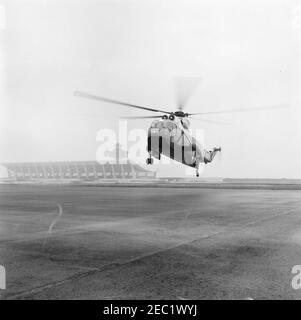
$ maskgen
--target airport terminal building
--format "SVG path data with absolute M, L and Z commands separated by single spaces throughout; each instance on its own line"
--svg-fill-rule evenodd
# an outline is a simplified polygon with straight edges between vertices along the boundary
M 122 149 L 120 144 L 116 142 L 115 150 L 111 151 L 111 155 L 114 160 L 111 162 L 102 163 L 95 161 L 63 161 L 43 162 L 1 163 L 6 168 L 8 179 L 12 181 L 43 181 L 47 180 L 76 181 L 96 181 L 110 179 L 120 180 L 125 179 L 156 179 L 156 172 L 148 170 L 137 164 L 129 161 L 127 153 Z M 122 157 L 123 162 L 120 161 Z
M 51 180 L 76 180 L 95 181 L 105 179 L 147 179 L 156 178 L 156 172 L 147 170 L 139 165 L 128 162 L 124 164 L 118 163 L 110 163 L 100 164 L 96 161 L 70 161 L 66 162 L 39 162 L 17 163 L 4 163 L 2 164 L 7 170 L 9 180 L 22 181 L 45 180 L 53 179 Z

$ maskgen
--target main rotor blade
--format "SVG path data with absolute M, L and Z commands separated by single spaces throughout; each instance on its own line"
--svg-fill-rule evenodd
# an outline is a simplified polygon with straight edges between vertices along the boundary
M 221 125 L 227 125 L 227 123 L 218 121 L 211 120 L 202 118 L 189 117 L 189 119 L 196 120 L 204 122 L 205 122 Z
M 269 110 L 283 108 L 287 108 L 290 106 L 286 104 L 281 104 L 279 105 L 270 106 L 264 107 L 251 108 L 237 109 L 233 109 L 216 111 L 212 111 L 196 113 L 190 113 L 188 114 L 189 116 L 194 115 L 214 114 L 232 113 L 241 112 L 249 112 L 256 111 Z
M 162 118 L 163 115 L 159 115 L 161 116 L 136 116 L 122 117 L 119 118 L 123 119 L 129 119 L 127 120 L 136 119 L 151 119 L 158 118 Z
M 175 79 L 175 84 L 177 103 L 177 108 L 179 111 L 183 111 L 183 110 L 197 87 L 199 83 L 200 79 L 196 77 L 179 77 Z
M 167 111 L 151 108 L 140 106 L 124 102 L 107 98 L 98 96 L 83 92 L 79 91 L 75 91 L 73 95 L 78 96 L 90 99 L 101 101 L 114 104 L 117 104 L 129 107 L 146 110 L 155 112 L 159 112 L 169 114 L 171 114 L 172 113 Z

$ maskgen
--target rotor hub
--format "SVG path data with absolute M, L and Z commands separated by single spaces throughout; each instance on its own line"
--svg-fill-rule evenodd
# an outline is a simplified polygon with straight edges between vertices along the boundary
M 173 114 L 177 117 L 183 118 L 188 116 L 188 114 L 183 112 L 184 111 L 175 111 Z

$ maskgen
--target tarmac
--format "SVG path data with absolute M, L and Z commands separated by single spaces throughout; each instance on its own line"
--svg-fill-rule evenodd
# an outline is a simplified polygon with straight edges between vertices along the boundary
M 270 188 L 214 188 L 214 185 L 190 188 L 179 185 L 151 186 L 135 185 L 131 187 L 121 186 L 56 184 L 49 185 L 1 184 L 0 189 L 0 264 L 6 268 L 6 290 L 0 290 L 0 299 L 221 299 L 301 299 L 301 291 L 292 287 L 293 274 L 291 269 L 296 265 L 301 265 L 301 191 Z

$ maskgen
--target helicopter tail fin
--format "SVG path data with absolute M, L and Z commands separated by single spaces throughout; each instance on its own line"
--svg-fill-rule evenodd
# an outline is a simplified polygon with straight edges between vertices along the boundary
M 213 162 L 212 161 L 218 152 L 221 152 L 221 148 L 220 147 L 218 148 L 213 148 L 213 150 L 212 151 L 208 151 L 205 157 L 204 156 L 204 160 L 205 164 L 209 162 Z

